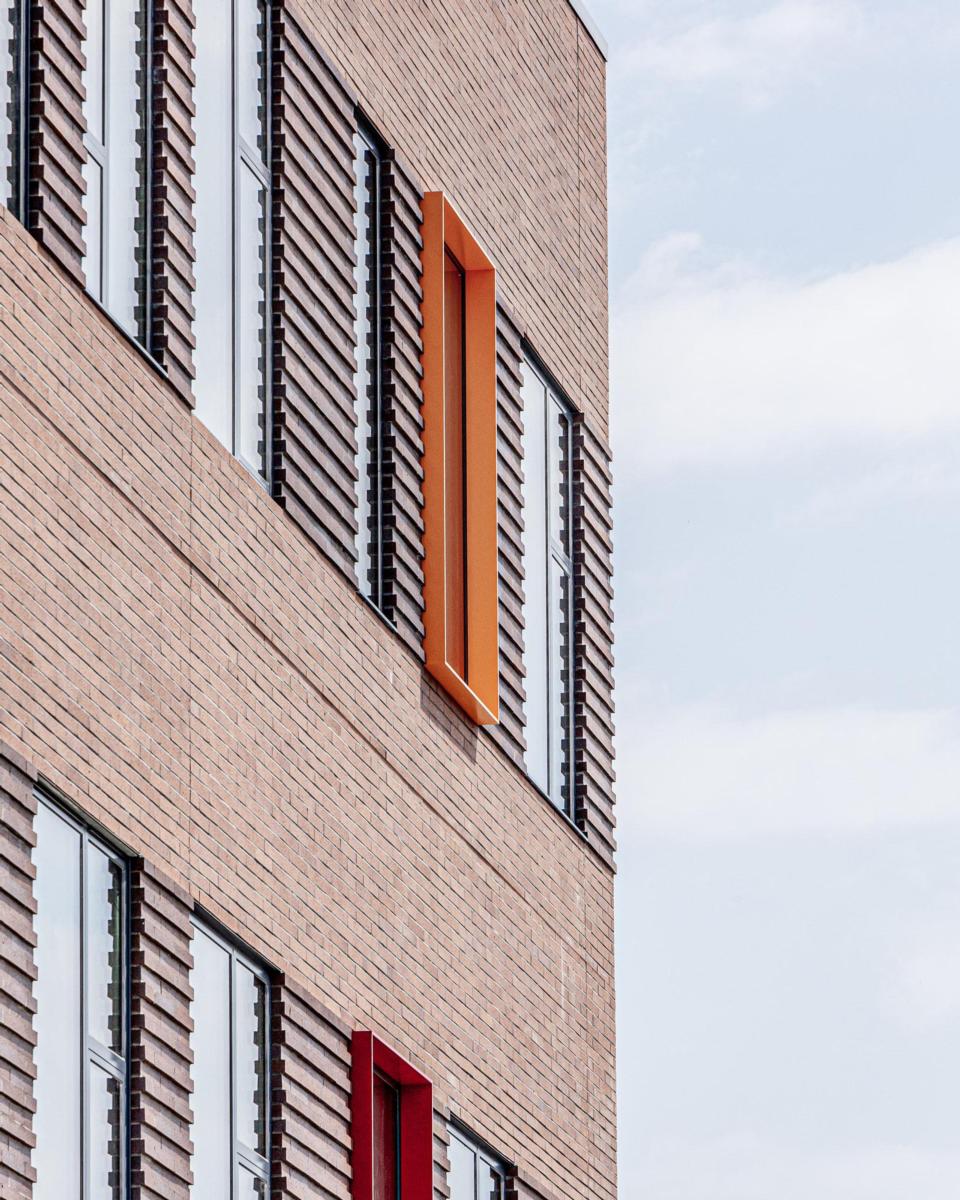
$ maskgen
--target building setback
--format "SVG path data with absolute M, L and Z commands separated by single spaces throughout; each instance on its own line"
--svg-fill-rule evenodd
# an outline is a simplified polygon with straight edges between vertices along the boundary
M 0 1195 L 11 1200 L 295 1200 L 598 1200 L 615 1197 L 612 662 L 607 347 L 604 53 L 588 17 L 567 0 L 23 0 L 0 7 L 0 921 Z

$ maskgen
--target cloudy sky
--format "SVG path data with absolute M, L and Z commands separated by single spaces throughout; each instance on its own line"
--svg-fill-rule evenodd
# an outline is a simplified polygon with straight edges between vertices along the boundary
M 617 471 L 621 872 L 619 882 L 622 1197 L 626 1200 L 956 1200 L 960 1193 L 960 155 L 960 7 L 955 0 L 589 0 L 610 44 L 612 290 Z

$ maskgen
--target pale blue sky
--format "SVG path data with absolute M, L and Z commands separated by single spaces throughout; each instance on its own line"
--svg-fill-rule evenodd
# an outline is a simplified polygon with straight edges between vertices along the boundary
M 622 1195 L 625 1200 L 955 1200 L 960 1194 L 960 238 L 960 5 L 950 0 L 595 0 L 590 5 L 610 44 L 611 249 L 620 755 L 619 989 Z

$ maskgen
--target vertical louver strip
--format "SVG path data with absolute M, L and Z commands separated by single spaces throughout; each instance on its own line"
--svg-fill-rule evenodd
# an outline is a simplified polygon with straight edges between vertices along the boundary
M 612 864 L 614 851 L 613 642 L 610 451 L 582 417 L 574 426 L 575 560 L 575 739 L 576 820 L 605 860 Z
M 272 1093 L 272 1195 L 278 1200 L 297 1200 L 319 1195 L 334 1200 L 350 1200 L 350 1039 L 347 1031 L 300 989 L 282 979 L 273 985 L 271 1001 Z
M 83 167 L 86 156 L 83 140 L 83 6 L 80 0 L 40 0 L 33 4 L 30 23 L 29 156 L 28 226 L 75 280 L 83 284 L 84 229 L 85 225 Z
M 131 873 L 131 1168 L 132 1200 L 189 1200 L 191 1176 L 191 1048 L 191 903 L 185 894 L 140 860 Z
M 31 1150 L 35 1143 L 33 1126 L 36 1035 L 33 1026 L 36 1003 L 32 992 L 36 978 L 34 916 L 36 909 L 33 885 L 35 871 L 30 857 L 37 842 L 34 827 L 37 805 L 33 790 L 36 777 L 19 756 L 0 745 L 0 867 L 3 882 L 0 888 L 0 921 L 5 935 L 0 941 L 0 1146 L 0 1195 L 11 1200 L 30 1200 L 36 1173 L 31 1164 Z
M 194 333 L 193 324 L 195 197 L 192 179 L 195 170 L 194 151 L 194 17 L 192 0 L 156 0 L 153 16 L 152 62 L 153 70 L 152 122 L 151 309 L 149 348 L 183 398 L 192 405 Z
M 514 322 L 502 308 L 497 309 L 498 502 L 500 666 L 500 724 L 491 730 L 492 736 L 516 764 L 522 767 L 525 748 L 523 703 L 524 699 L 523 622 L 523 472 L 521 371 L 522 357 L 521 336 Z
M 356 551 L 355 274 L 355 229 L 354 102 L 287 9 L 276 5 L 273 26 L 273 182 L 273 316 L 274 494 L 300 527 L 343 570 L 355 578 Z
M 408 647 L 421 659 L 423 655 L 423 496 L 421 391 L 422 355 L 420 260 L 420 213 L 421 189 L 394 156 L 388 154 L 384 164 L 383 189 L 384 200 L 382 230 L 383 250 L 384 381 L 383 386 L 385 433 L 385 552 L 384 556 L 385 610 Z

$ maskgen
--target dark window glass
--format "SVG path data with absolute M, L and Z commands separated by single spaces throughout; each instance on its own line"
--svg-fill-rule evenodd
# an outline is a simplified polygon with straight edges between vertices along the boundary
M 373 1126 L 374 1148 L 374 1200 L 398 1200 L 399 1194 L 399 1091 L 393 1083 L 377 1072 L 374 1077 L 374 1121 Z
M 382 304 L 382 251 L 381 247 L 382 161 L 379 143 L 372 133 L 362 126 L 356 136 L 356 307 L 357 372 L 356 377 L 357 413 L 358 530 L 357 540 L 358 582 L 361 592 L 382 611 L 384 607 L 383 554 Z
M 85 11 L 85 39 L 84 102 L 86 163 L 84 167 L 86 216 L 84 269 L 87 289 L 133 337 L 143 338 L 145 325 L 146 178 L 146 20 L 144 0 L 90 0 Z
M 532 780 L 569 816 L 574 814 L 573 730 L 574 708 L 573 580 L 572 411 L 536 368 L 528 362 L 524 364 L 524 553 L 525 585 L 524 624 L 526 764 Z
M 270 1173 L 269 1154 L 268 1062 L 269 1058 L 269 985 L 265 973 L 212 931 L 197 922 L 193 942 L 193 1082 L 193 1196 L 200 1200 L 237 1200 L 265 1196 Z
M 447 573 L 447 605 L 454 618 L 448 621 L 446 655 L 447 661 L 464 680 L 468 677 L 466 636 L 467 620 L 466 490 L 467 484 L 467 447 L 465 365 L 465 271 L 449 252 L 445 250 L 444 323 L 445 378 L 444 432 L 445 436 L 445 530 Z
M 475 1142 L 459 1128 L 450 1130 L 448 1186 L 450 1190 L 450 1200 L 503 1200 L 505 1172 L 502 1163 Z
M 78 822 L 42 799 L 38 808 L 35 858 L 37 911 L 36 1052 L 36 1099 L 35 1200 L 56 1200 L 84 1195 L 90 1200 L 121 1200 L 124 1195 L 126 1077 L 126 992 L 125 871 L 123 863 Z M 84 1162 L 89 1182 L 83 1191 Z
M 197 414 L 223 444 L 261 477 L 267 472 L 267 405 L 269 176 L 267 122 L 267 18 L 264 0 L 206 0 L 196 7 L 196 191 L 195 390 Z

